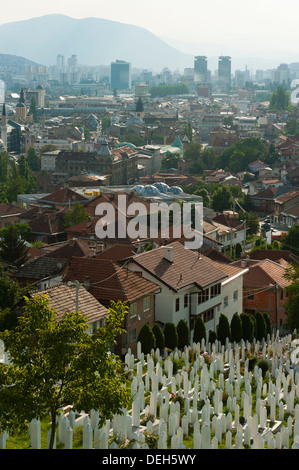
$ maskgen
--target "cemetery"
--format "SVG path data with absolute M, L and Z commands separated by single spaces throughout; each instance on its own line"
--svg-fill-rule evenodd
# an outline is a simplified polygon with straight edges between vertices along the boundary
M 267 449 L 299 449 L 299 370 L 297 354 L 299 341 L 294 334 L 281 337 L 268 334 L 265 340 L 230 342 L 227 338 L 224 344 L 217 340 L 212 344 L 203 340 L 181 349 L 152 349 L 150 353 L 144 353 L 138 341 L 136 358 L 128 349 L 123 364 L 132 398 L 132 409 L 123 409 L 123 414 L 116 415 L 102 427 L 98 428 L 99 414 L 95 409 L 88 415 L 77 412 L 70 406 L 61 412 L 58 422 L 55 448 L 73 449 L 73 434 L 79 430 L 82 434 L 82 449 Z M 38 418 L 29 424 L 30 448 L 41 449 L 41 424 Z M 0 448 L 5 449 L 10 436 L 6 433 L 0 435 Z

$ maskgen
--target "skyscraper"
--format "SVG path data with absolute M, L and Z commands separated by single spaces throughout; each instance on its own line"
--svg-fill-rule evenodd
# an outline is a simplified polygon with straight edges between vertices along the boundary
M 197 82 L 204 83 L 208 82 L 207 58 L 206 56 L 196 56 L 194 60 L 194 81 Z
M 231 84 L 231 57 L 229 56 L 221 56 L 219 57 L 218 66 L 218 85 L 221 87 L 226 88 L 230 88 Z
M 127 62 L 120 60 L 116 60 L 116 61 L 111 63 L 111 89 L 116 89 L 120 90 L 129 89 L 131 88 L 131 64 Z

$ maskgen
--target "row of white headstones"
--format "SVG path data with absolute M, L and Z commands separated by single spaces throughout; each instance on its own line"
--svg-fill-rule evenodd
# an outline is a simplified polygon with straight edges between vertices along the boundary
M 58 420 L 58 432 L 53 445 L 56 449 L 56 439 L 67 449 L 72 449 L 74 428 L 79 426 L 83 428 L 83 449 L 116 449 L 130 446 L 134 449 L 149 449 L 146 439 L 147 434 L 156 436 L 158 449 L 185 449 L 184 439 L 191 433 L 193 437 L 192 449 L 222 448 L 233 449 L 245 448 L 260 449 L 290 448 L 299 448 L 299 405 L 294 403 L 299 394 L 299 373 L 296 369 L 296 364 L 292 363 L 291 354 L 295 346 L 290 335 L 282 338 L 267 337 L 267 341 L 250 343 L 231 344 L 227 341 L 225 347 L 216 341 L 213 345 L 207 344 L 203 341 L 181 351 L 168 352 L 164 350 L 162 355 L 158 349 L 145 356 L 141 351 L 141 346 L 138 342 L 136 358 L 129 349 L 125 357 L 125 369 L 130 377 L 130 386 L 132 398 L 132 408 L 106 422 L 105 426 L 98 428 L 99 414 L 95 409 L 89 415 L 75 413 L 72 409 L 61 413 Z M 30 447 L 36 449 L 41 448 L 41 422 L 36 418 L 29 425 Z M 269 362 L 269 371 L 263 381 L 262 371 L 256 364 L 253 371 L 249 370 L 248 350 L 254 355 Z M 5 433 L 0 436 L 0 448 L 5 448 L 9 434 Z M 174 362 L 180 362 L 181 369 L 174 374 Z M 282 425 L 285 413 L 289 414 L 286 427 Z M 190 364 L 191 350 L 196 359 Z M 253 386 L 253 377 L 255 386 L 254 403 L 252 390 Z M 199 400 L 203 405 L 199 411 L 198 405 Z M 227 408 L 224 412 L 224 395 Z M 245 366 L 241 375 L 241 364 Z M 50 431 L 48 437 L 48 446 L 50 438 Z

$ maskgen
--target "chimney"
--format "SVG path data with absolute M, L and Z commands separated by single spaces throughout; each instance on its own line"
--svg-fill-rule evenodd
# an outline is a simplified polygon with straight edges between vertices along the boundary
M 163 257 L 171 263 L 173 263 L 173 248 L 171 247 L 166 247 L 162 248 L 164 249 L 164 255 Z

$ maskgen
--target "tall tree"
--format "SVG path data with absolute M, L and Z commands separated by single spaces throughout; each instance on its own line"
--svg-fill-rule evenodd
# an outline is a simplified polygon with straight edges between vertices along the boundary
M 88 215 L 85 208 L 77 201 L 73 204 L 73 209 L 65 214 L 65 228 L 71 227 L 72 226 L 84 221 L 88 219 Z
M 220 185 L 214 192 L 212 196 L 212 198 L 211 205 L 214 211 L 219 212 L 230 209 L 232 201 L 232 195 L 229 188 L 225 185 Z
M 290 102 L 290 96 L 286 89 L 282 86 L 281 85 L 272 93 L 270 101 L 270 109 L 276 111 L 282 111 L 286 110 Z
M 299 256 L 299 225 L 297 224 L 296 224 L 289 229 L 287 235 L 284 236 L 281 241 L 281 248 L 285 250 L 289 250 L 296 255 Z
M 106 328 L 99 328 L 95 334 L 88 334 L 88 326 L 85 319 L 79 312 L 65 314 L 58 322 L 56 312 L 50 308 L 47 296 L 41 296 L 26 300 L 24 311 L 19 318 L 17 327 L 12 331 L 7 330 L 0 335 L 10 356 L 10 365 L 1 365 L 0 370 L 0 432 L 16 433 L 27 428 L 28 422 L 35 418 L 51 417 L 51 433 L 49 448 L 53 449 L 57 414 L 64 406 L 72 404 L 74 409 L 88 413 L 93 409 L 98 410 L 100 417 L 100 427 L 108 419 L 112 419 L 114 414 L 122 414 L 124 409 L 131 403 L 130 391 L 125 386 L 125 378 L 121 372 L 122 368 L 118 357 L 109 353 L 117 335 L 124 332 L 120 327 L 128 308 L 120 302 L 110 305 Z
M 27 261 L 28 257 L 28 247 L 27 247 L 24 239 L 22 239 L 19 232 L 15 226 L 11 225 L 1 232 L 0 237 L 0 258 L 4 261 L 18 267 L 22 265 Z
M 30 169 L 33 171 L 40 171 L 41 167 L 41 159 L 39 155 L 37 153 L 34 147 L 30 147 L 27 152 L 26 160 Z
M 292 331 L 299 329 L 299 270 L 299 266 L 294 265 L 287 269 L 285 275 L 286 279 L 292 282 L 286 289 L 288 295 L 288 299 L 285 306 L 286 308 L 287 321 L 286 324 L 288 328 Z

